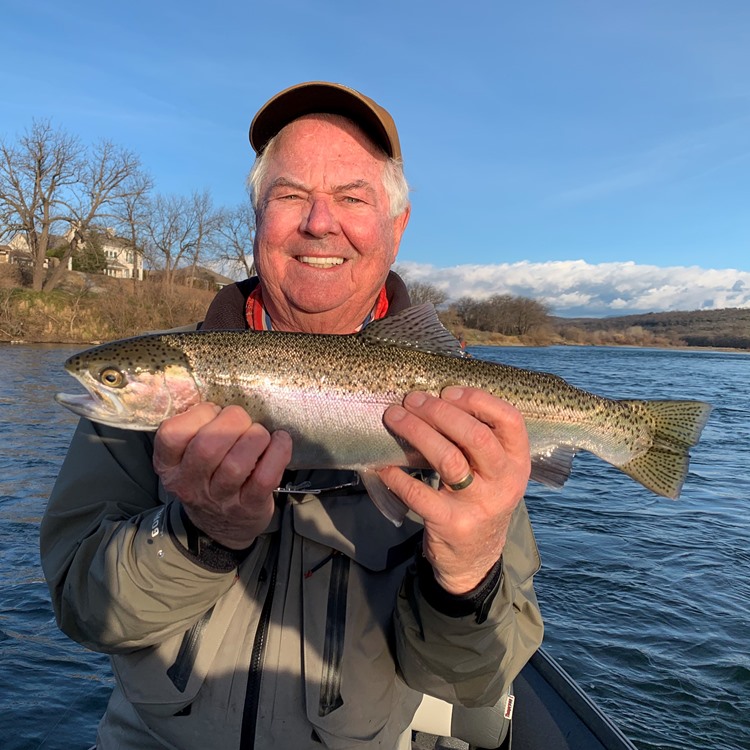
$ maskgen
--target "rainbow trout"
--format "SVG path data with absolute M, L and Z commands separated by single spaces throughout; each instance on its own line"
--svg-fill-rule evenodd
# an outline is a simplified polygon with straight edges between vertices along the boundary
M 335 468 L 357 470 L 376 504 L 395 521 L 392 499 L 373 469 L 389 465 L 426 468 L 424 457 L 387 431 L 381 419 L 387 406 L 401 402 L 405 394 L 414 389 L 436 394 L 449 384 L 479 388 L 513 404 L 523 414 L 529 435 L 533 479 L 553 487 L 561 487 L 569 476 L 576 451 L 589 451 L 658 494 L 677 499 L 687 474 L 690 448 L 697 443 L 712 407 L 700 401 L 611 400 L 574 387 L 555 375 L 516 368 L 465 356 L 458 341 L 442 326 L 432 305 L 422 305 L 368 325 L 362 332 L 350 335 L 319 335 L 273 332 L 213 331 L 152 334 L 105 344 L 69 357 L 64 367 L 89 391 L 87 395 L 57 394 L 58 402 L 89 420 L 125 429 L 155 430 L 162 421 L 202 401 L 239 405 L 270 431 L 285 429 L 293 438 L 292 468 Z

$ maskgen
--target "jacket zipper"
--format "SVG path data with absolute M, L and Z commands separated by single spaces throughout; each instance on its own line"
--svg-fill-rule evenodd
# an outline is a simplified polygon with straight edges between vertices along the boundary
M 267 579 L 269 566 L 271 566 L 271 572 L 270 581 L 258 623 L 252 650 L 244 706 L 240 745 L 240 750 L 254 750 L 258 718 L 260 691 L 264 658 L 278 567 L 278 540 L 274 538 L 258 578 L 259 589 Z
M 341 693 L 342 665 L 346 624 L 347 597 L 350 560 L 346 555 L 333 553 L 328 602 L 319 706 L 318 716 L 326 716 L 344 704 Z

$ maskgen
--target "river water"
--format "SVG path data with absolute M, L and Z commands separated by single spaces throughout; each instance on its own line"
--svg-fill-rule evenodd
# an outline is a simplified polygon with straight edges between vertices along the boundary
M 716 406 L 699 445 L 693 452 L 690 475 L 678 502 L 657 498 L 611 467 L 584 454 L 576 458 L 573 474 L 563 490 L 553 491 L 530 484 L 528 503 L 544 564 L 535 582 L 546 624 L 545 646 L 642 750 L 684 750 L 695 748 L 746 750 L 750 747 L 750 386 L 750 356 L 735 353 L 613 348 L 554 347 L 550 348 L 474 348 L 474 355 L 559 374 L 580 387 L 617 398 L 698 398 Z M 0 746 L 6 750 L 72 750 L 89 747 L 112 685 L 107 659 L 71 643 L 56 628 L 38 559 L 38 526 L 46 500 L 75 425 L 75 418 L 52 400 L 56 391 L 77 389 L 61 367 L 65 358 L 80 347 L 0 346 Z

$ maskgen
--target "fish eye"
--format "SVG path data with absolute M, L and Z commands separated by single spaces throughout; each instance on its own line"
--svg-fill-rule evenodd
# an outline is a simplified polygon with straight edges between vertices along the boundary
M 115 388 L 119 388 L 125 384 L 125 377 L 121 371 L 113 367 L 106 367 L 101 371 L 99 376 L 100 380 L 104 385 Z

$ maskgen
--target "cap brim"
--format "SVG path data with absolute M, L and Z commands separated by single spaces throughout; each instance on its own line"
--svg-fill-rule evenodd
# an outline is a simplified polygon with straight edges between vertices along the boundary
M 391 157 L 400 158 L 401 154 L 397 131 L 389 113 L 373 101 L 356 91 L 343 85 L 324 82 L 309 82 L 290 87 L 270 99 L 256 114 L 251 124 L 249 134 L 250 142 L 256 153 L 260 153 L 269 141 L 284 127 L 297 118 L 313 113 L 328 113 L 341 115 L 350 119 L 359 125 L 365 133 Z

